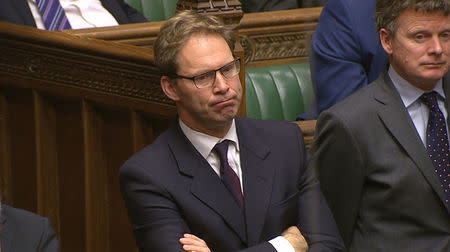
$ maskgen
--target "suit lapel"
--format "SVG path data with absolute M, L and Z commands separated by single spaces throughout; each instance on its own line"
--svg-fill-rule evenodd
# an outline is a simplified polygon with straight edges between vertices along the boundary
M 102 6 L 112 14 L 115 18 L 119 24 L 129 23 L 128 17 L 127 17 L 125 13 L 121 11 L 121 6 L 116 1 L 106 0 L 101 0 L 101 2 Z
M 445 202 L 445 196 L 440 186 L 440 181 L 433 171 L 434 171 L 434 167 L 421 140 L 409 115 L 401 100 L 400 96 L 390 80 L 386 71 L 385 70 L 377 81 L 382 82 L 379 91 L 375 93 L 375 100 L 377 100 L 380 105 L 378 111 L 378 115 L 386 127 L 397 140 L 408 155 L 412 159 L 427 181 L 439 197 L 449 212 L 448 206 Z
M 263 136 L 255 135 L 254 131 L 250 132 L 242 119 L 236 119 L 237 132 L 239 139 L 241 164 L 243 175 L 243 185 L 245 204 L 245 213 L 247 226 L 248 240 L 248 244 L 258 244 L 265 221 L 266 214 L 270 201 L 275 168 L 275 164 L 268 164 L 265 160 L 270 153 L 269 147 L 262 141 Z
M 36 25 L 30 9 L 28 5 L 27 0 L 8 0 L 13 5 L 17 12 L 20 16 L 22 20 L 24 25 L 37 27 L 36 26 Z
M 191 193 L 201 201 L 222 217 L 232 230 L 241 238 L 242 242 L 246 243 L 245 217 L 243 211 L 223 184 L 220 179 L 205 159 L 199 153 L 185 136 L 179 127 L 178 123 L 175 123 L 170 130 L 172 138 L 169 141 L 169 146 L 178 165 L 180 172 L 185 175 L 192 177 Z

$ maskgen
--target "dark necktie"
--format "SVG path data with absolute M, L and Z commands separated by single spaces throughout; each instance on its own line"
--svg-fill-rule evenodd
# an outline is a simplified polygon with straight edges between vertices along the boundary
M 450 155 L 448 137 L 444 115 L 439 108 L 437 102 L 437 94 L 434 90 L 433 92 L 423 94 L 421 97 L 422 102 L 429 107 L 429 116 L 426 133 L 426 141 L 427 151 L 435 168 L 434 171 L 439 178 L 441 183 L 441 187 L 446 195 L 446 203 L 449 204 L 450 196 L 450 168 L 449 153 Z
M 241 207 L 242 209 L 244 204 L 244 200 L 243 195 L 241 190 L 240 181 L 237 175 L 234 171 L 230 166 L 228 162 L 227 154 L 229 141 L 225 140 L 220 143 L 217 143 L 213 149 L 219 157 L 220 161 L 220 173 L 222 182 L 235 198 Z
M 47 30 L 57 30 L 59 31 L 67 29 L 72 29 L 68 21 L 64 11 L 60 4 L 59 0 L 36 0 L 37 5 L 42 17 Z

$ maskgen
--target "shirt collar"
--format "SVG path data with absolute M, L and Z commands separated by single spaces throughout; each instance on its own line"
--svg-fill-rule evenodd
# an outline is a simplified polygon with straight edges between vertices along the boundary
M 389 76 L 400 95 L 404 105 L 407 109 L 412 104 L 419 99 L 422 94 L 427 93 L 421 89 L 416 87 L 408 82 L 399 75 L 391 65 L 388 71 Z M 445 96 L 442 84 L 442 79 L 440 79 L 432 90 L 435 91 L 439 94 L 441 98 L 445 99 Z
M 202 133 L 194 130 L 190 128 L 179 119 L 179 124 L 181 129 L 187 138 L 205 159 L 209 155 L 216 144 L 224 140 L 229 140 L 233 142 L 238 152 L 239 150 L 239 144 L 235 124 L 235 120 L 233 119 L 231 127 L 223 139 L 219 138 Z

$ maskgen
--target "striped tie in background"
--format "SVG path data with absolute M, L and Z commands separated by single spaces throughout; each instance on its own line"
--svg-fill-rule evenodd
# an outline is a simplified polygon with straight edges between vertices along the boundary
M 67 29 L 72 29 L 68 21 L 64 11 L 59 2 L 59 0 L 36 0 L 37 5 L 38 3 L 38 8 L 41 13 L 43 20 L 47 30 L 55 30 L 59 31 Z

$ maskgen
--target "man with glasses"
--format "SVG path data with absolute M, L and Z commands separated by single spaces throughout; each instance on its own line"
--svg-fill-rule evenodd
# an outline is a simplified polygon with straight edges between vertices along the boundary
M 242 96 L 242 87 L 239 79 L 240 59 L 233 56 L 234 34 L 214 17 L 204 16 L 185 10 L 165 22 L 154 45 L 155 61 L 162 74 L 161 86 L 165 94 L 176 103 L 178 120 L 151 144 L 129 159 L 122 167 L 120 173 L 121 186 L 138 245 L 141 251 L 208 251 L 221 252 L 244 251 L 272 252 L 277 251 L 340 251 L 342 244 L 333 219 L 321 193 L 313 170 L 307 170 L 307 157 L 301 132 L 296 125 L 288 122 L 265 121 L 236 117 Z

